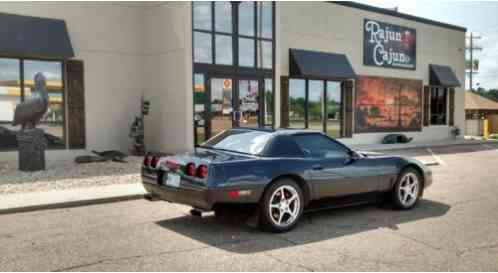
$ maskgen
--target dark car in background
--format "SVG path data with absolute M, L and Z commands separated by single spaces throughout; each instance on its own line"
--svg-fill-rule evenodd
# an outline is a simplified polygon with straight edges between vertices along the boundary
M 238 128 L 227 130 L 206 141 L 192 152 L 167 156 L 150 153 L 145 156 L 142 168 L 143 185 L 152 196 L 167 201 L 189 205 L 199 211 L 219 211 L 225 207 L 237 205 L 255 205 L 262 226 L 273 232 L 288 231 L 294 227 L 305 210 L 351 205 L 377 201 L 389 198 L 397 209 L 411 209 L 416 205 L 425 188 L 431 185 L 432 181 L 431 171 L 423 164 L 416 160 L 397 156 L 372 155 L 368 153 L 356 152 L 339 142 L 320 132 L 305 130 L 282 129 L 276 130 Z

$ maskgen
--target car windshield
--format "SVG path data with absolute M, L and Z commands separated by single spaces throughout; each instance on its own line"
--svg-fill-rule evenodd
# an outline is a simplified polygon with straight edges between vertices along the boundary
M 269 139 L 271 135 L 270 133 L 266 132 L 251 130 L 226 130 L 203 143 L 200 147 L 207 148 L 231 151 L 235 152 L 255 155 L 261 153 L 265 145 Z

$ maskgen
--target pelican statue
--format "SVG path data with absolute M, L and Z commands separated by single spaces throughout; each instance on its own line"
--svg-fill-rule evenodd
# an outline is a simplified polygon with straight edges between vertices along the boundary
M 46 83 L 46 79 L 44 75 L 39 72 L 34 76 L 35 87 L 30 98 L 21 103 L 17 105 L 14 115 L 13 126 L 22 125 L 21 130 L 23 131 L 26 129 L 34 129 L 46 112 L 48 108 L 49 100 Z

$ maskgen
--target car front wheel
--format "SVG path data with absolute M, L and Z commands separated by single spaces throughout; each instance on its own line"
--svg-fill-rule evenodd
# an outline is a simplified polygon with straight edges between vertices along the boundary
M 265 227 L 273 232 L 284 232 L 292 229 L 297 223 L 303 212 L 304 201 L 302 190 L 293 180 L 287 179 L 282 179 L 271 185 L 265 193 L 260 208 L 262 215 L 262 220 Z
M 413 208 L 416 204 L 421 195 L 423 188 L 422 179 L 420 173 L 416 170 L 412 168 L 406 168 L 399 176 L 397 182 L 393 190 L 393 198 L 394 204 L 396 208 L 405 210 Z

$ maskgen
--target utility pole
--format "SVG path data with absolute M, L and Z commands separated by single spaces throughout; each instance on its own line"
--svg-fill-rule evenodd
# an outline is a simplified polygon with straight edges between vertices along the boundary
M 473 52 L 478 50 L 482 50 L 482 47 L 474 47 L 474 40 L 481 39 L 481 36 L 475 36 L 471 31 L 470 36 L 471 37 L 467 37 L 469 40 L 469 46 L 465 48 L 467 49 L 465 50 L 469 50 L 470 54 L 470 63 L 469 68 L 470 70 L 468 71 L 469 75 L 469 88 L 472 92 L 473 90 L 473 74 L 477 73 L 477 71 L 474 71 L 474 56 Z

